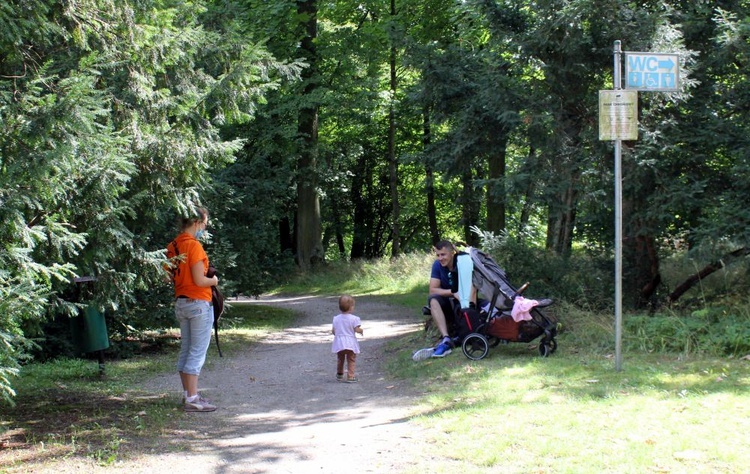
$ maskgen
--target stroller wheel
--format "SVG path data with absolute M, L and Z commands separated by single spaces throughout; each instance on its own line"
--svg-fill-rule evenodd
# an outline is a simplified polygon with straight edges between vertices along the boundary
M 543 342 L 540 342 L 539 346 L 538 344 L 538 349 L 541 357 L 545 358 L 549 356 L 550 352 L 550 348 L 549 345 Z
M 545 358 L 552 354 L 557 348 L 556 342 L 553 339 L 549 341 L 544 340 L 540 341 L 538 347 L 541 357 Z
M 462 351 L 466 357 L 472 360 L 481 360 L 489 353 L 489 343 L 487 339 L 484 335 L 477 333 L 470 333 L 464 340 L 462 346 Z

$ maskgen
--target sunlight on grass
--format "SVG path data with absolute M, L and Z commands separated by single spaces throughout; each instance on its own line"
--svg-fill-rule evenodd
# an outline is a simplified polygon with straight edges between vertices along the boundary
M 277 288 L 273 293 L 284 292 L 299 294 L 331 294 L 350 293 L 358 295 L 402 295 L 420 292 L 426 296 L 430 267 L 434 261 L 434 255 L 427 253 L 414 253 L 400 256 L 395 259 L 385 258 L 376 260 L 347 262 L 333 262 L 311 272 L 297 275 L 281 288 Z
M 609 359 L 592 357 L 584 363 L 574 354 L 563 352 L 545 360 L 513 351 L 508 355 L 492 355 L 479 362 L 472 362 L 461 355 L 423 364 L 424 374 L 415 373 L 407 364 L 393 366 L 400 375 L 415 380 L 415 385 L 430 384 L 416 421 L 429 429 L 431 450 L 452 461 L 440 466 L 416 466 L 412 473 L 429 468 L 433 472 L 452 472 L 459 468 L 482 472 L 559 472 L 570 473 L 629 472 L 743 472 L 750 458 L 750 446 L 743 435 L 750 426 L 747 362 L 732 360 L 706 362 L 670 360 L 661 355 L 637 355 L 632 358 L 623 372 L 615 372 Z

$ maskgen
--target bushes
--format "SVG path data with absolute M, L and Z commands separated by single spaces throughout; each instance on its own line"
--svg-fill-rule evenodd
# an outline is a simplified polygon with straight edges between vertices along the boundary
M 750 353 L 750 309 L 747 305 L 736 307 L 720 307 L 708 308 L 694 312 L 688 316 L 668 315 L 640 316 L 629 316 L 624 319 L 624 335 L 628 348 L 645 351 L 674 352 L 740 356 Z
M 558 256 L 533 247 L 517 238 L 506 235 L 499 236 L 475 229 L 482 239 L 482 248 L 504 268 L 513 284 L 519 286 L 527 281 L 532 282 L 528 294 L 533 297 L 551 297 L 559 301 L 552 309 L 559 313 L 563 326 L 574 344 L 584 347 L 611 350 L 614 328 L 613 294 L 614 274 L 610 257 L 588 251 L 578 251 L 567 257 Z M 710 307 L 704 299 L 700 309 L 691 311 L 685 308 L 680 312 L 645 315 L 625 315 L 623 319 L 623 338 L 625 347 L 631 350 L 658 352 L 699 353 L 713 355 L 742 355 L 750 353 L 750 301 L 728 302 L 726 298 L 719 301 L 715 299 Z M 703 284 L 703 295 L 707 294 L 707 287 Z M 742 269 L 735 268 L 734 272 L 744 273 Z M 733 288 L 744 287 L 733 284 Z

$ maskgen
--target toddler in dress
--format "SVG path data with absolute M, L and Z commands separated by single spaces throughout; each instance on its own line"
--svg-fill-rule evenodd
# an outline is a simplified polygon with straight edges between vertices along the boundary
M 355 384 L 358 380 L 355 374 L 356 362 L 356 358 L 360 351 L 359 344 L 356 337 L 356 333 L 363 335 L 360 318 L 353 313 L 355 306 L 355 302 L 353 297 L 349 295 L 342 295 L 339 299 L 339 309 L 341 312 L 333 318 L 332 334 L 335 336 L 332 345 L 332 352 L 337 354 L 337 367 L 336 376 L 337 380 Z M 345 378 L 344 374 L 344 370 L 345 362 L 347 371 Z

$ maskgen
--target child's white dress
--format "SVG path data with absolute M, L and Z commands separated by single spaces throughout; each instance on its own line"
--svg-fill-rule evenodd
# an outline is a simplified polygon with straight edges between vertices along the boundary
M 354 329 L 362 324 L 359 317 L 352 314 L 339 314 L 333 318 L 334 339 L 332 345 L 332 352 L 337 353 L 342 350 L 351 350 L 356 354 L 360 353 L 359 344 Z

